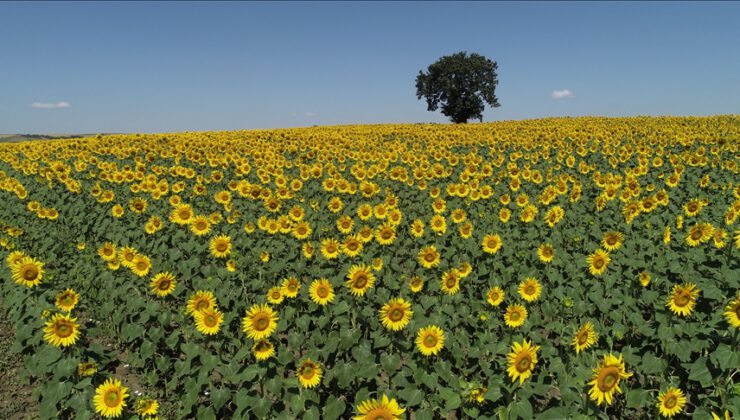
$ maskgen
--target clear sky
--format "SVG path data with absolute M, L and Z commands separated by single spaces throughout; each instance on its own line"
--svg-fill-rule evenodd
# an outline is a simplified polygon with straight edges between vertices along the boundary
M 496 92 L 502 107 L 484 112 L 484 121 L 582 115 L 706 115 L 740 113 L 740 2 L 515 3 L 447 2 L 370 3 L 308 2 L 252 3 L 142 2 L 16 3 L 0 2 L 0 133 L 79 133 L 220 130 L 365 123 L 445 122 L 443 115 L 426 111 L 426 104 L 415 97 L 414 76 L 441 56 L 463 50 L 480 53 L 499 63 L 499 84 Z

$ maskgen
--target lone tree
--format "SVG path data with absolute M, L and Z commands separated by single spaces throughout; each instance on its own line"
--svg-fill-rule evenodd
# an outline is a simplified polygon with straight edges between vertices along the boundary
M 426 73 L 420 71 L 416 78 L 417 98 L 425 97 L 428 105 L 428 111 L 435 111 L 441 106 L 443 115 L 448 116 L 453 123 L 466 123 L 469 119 L 476 118 L 482 121 L 482 113 L 484 109 L 484 101 L 492 107 L 500 107 L 495 94 L 495 88 L 498 83 L 497 76 L 497 63 L 477 53 L 468 54 L 464 51 L 442 57 L 436 62 L 429 66 Z

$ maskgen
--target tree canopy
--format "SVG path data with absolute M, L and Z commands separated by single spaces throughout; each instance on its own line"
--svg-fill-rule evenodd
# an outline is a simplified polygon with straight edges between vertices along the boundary
M 498 83 L 497 76 L 497 63 L 477 53 L 468 54 L 463 51 L 447 56 L 443 56 L 436 62 L 428 66 L 427 72 L 420 71 L 416 78 L 417 99 L 425 98 L 428 106 L 428 111 L 435 111 L 441 107 L 442 114 L 448 117 L 455 123 L 465 123 L 471 119 L 478 119 L 482 122 L 482 115 L 486 102 L 492 107 L 499 107 L 500 105 L 495 95 L 495 88 Z

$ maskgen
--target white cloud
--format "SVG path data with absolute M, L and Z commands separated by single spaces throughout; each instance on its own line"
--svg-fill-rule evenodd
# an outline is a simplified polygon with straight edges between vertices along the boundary
M 318 116 L 317 115 L 317 113 L 311 112 L 306 112 L 304 115 L 308 117 Z
M 33 108 L 42 109 L 53 109 L 68 108 L 72 105 L 70 103 L 62 101 L 63 102 L 51 103 L 47 103 L 35 102 L 31 104 L 32 109 Z
M 568 89 L 564 89 L 562 90 L 556 90 L 551 93 L 551 97 L 556 100 L 561 99 L 565 99 L 574 98 L 575 94 L 571 91 Z

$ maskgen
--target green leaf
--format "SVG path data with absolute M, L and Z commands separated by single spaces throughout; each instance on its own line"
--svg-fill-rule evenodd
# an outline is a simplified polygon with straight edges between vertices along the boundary
M 637 387 L 636 389 L 632 389 L 626 393 L 626 401 L 627 407 L 632 408 L 638 408 L 646 406 L 651 401 L 650 392 Z
M 517 418 L 528 419 L 532 418 L 533 413 L 533 409 L 530 402 L 526 399 L 522 399 L 513 403 L 511 406 L 511 414 L 512 418 Z
M 346 409 L 346 403 L 343 401 L 331 395 L 328 399 L 323 411 L 323 418 L 329 420 L 334 420 L 338 419 L 342 416 Z
M 689 379 L 690 380 L 698 382 L 705 387 L 709 387 L 712 383 L 712 376 L 707 366 L 707 359 L 703 357 L 698 359 L 690 366 Z
M 444 411 L 451 411 L 456 409 L 460 406 L 462 402 L 461 397 L 459 393 L 449 388 L 441 388 L 439 391 L 440 398 L 446 402 L 445 405 Z

